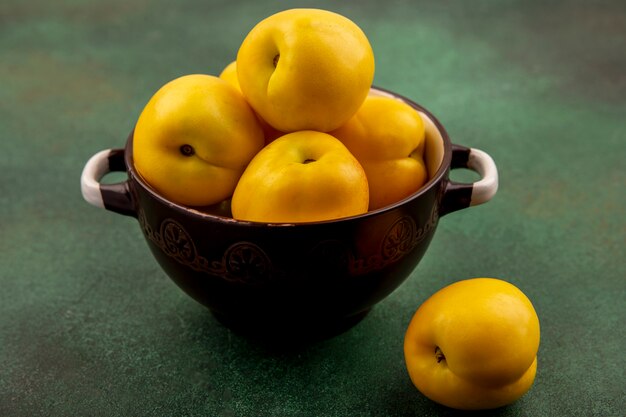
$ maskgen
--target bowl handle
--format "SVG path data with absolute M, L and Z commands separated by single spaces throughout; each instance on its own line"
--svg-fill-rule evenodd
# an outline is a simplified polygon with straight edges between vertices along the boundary
M 99 152 L 93 155 L 84 166 L 81 176 L 81 190 L 83 198 L 89 203 L 97 207 L 101 208 L 125 215 L 137 217 L 137 213 L 130 189 L 128 180 L 120 183 L 110 184 L 103 184 L 99 182 L 105 175 L 111 172 L 126 172 L 126 167 L 124 161 L 124 149 L 107 149 Z
M 452 145 L 452 154 L 451 169 L 462 168 L 466 168 L 477 172 L 482 178 L 478 181 L 470 184 L 448 181 L 446 185 L 440 208 L 440 215 L 444 215 L 471 206 L 482 204 L 488 202 L 496 194 L 498 187 L 498 175 L 497 168 L 494 161 L 488 154 L 481 150 L 457 145 Z

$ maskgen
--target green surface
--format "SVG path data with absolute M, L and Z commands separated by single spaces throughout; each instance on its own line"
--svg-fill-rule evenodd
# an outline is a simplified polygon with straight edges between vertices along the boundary
M 626 44 L 626 7 L 623 1 L 488 1 L 412 2 L 404 1 L 306 2 L 345 14 L 360 24 L 372 42 L 377 60 L 376 84 L 407 96 L 426 106 L 444 123 L 454 143 L 484 149 L 497 161 L 501 188 L 492 202 L 443 217 L 426 257 L 405 284 L 375 308 L 363 322 L 343 335 L 293 351 L 273 352 L 226 330 L 202 307 L 183 294 L 156 265 L 134 219 L 91 207 L 80 198 L 79 177 L 86 159 L 101 149 L 121 146 L 150 95 L 171 78 L 190 73 L 217 73 L 234 58 L 243 36 L 259 20 L 277 10 L 305 2 L 204 1 L 94 0 L 29 1 L 5 0 L 0 5 L 0 363 L 0 416 L 404 416 L 457 415 L 425 399 L 412 385 L 403 365 L 402 340 L 410 317 L 424 299 L 449 282 L 476 276 L 501 277 L 519 286 L 534 303 L 542 324 L 538 374 L 532 390 L 517 403 L 486 415 L 511 416 L 622 416 L 626 408 L 624 339 L 626 272 L 624 261 L 625 236 Z

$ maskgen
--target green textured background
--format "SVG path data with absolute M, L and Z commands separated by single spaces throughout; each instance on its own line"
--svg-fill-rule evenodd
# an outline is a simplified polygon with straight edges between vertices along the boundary
M 543 324 L 538 373 L 533 389 L 517 403 L 485 415 L 510 416 L 623 416 L 625 411 L 625 275 L 626 3 L 619 1 L 376 1 L 343 2 L 87 0 L 33 1 L 5 0 L 0 3 L 0 349 L 0 416 L 429 416 L 458 414 L 427 400 L 412 385 L 403 366 L 402 341 L 410 317 L 423 300 L 449 282 L 476 276 L 501 277 L 519 286 L 532 300 Z M 78 184 L 82 167 L 90 156 L 101 149 L 121 147 L 146 101 L 162 84 L 180 75 L 202 72 L 216 74 L 234 58 L 239 44 L 253 24 L 277 10 L 298 5 L 311 5 L 338 11 L 359 23 L 370 39 L 377 58 L 376 84 L 405 95 L 426 106 L 444 123 L 454 143 L 483 149 L 495 159 L 500 173 L 500 190 L 492 202 L 443 217 L 427 255 L 407 282 L 379 305 L 362 323 L 340 336 L 293 351 L 273 352 L 225 329 L 205 309 L 182 293 L 164 274 L 153 259 L 134 219 L 94 208 L 82 200 Z

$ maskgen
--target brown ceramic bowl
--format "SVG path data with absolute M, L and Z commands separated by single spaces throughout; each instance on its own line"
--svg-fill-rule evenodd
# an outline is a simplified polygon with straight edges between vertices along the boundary
M 480 150 L 453 145 L 443 127 L 432 114 L 406 97 L 373 87 L 372 94 L 391 96 L 416 108 L 424 117 L 427 126 L 426 157 L 430 180 L 417 192 L 393 205 L 353 217 L 330 221 L 294 224 L 272 224 L 237 221 L 229 217 L 228 203 L 203 209 L 183 206 L 167 200 L 142 179 L 133 166 L 132 131 L 123 149 L 109 149 L 95 154 L 86 164 L 81 177 L 83 197 L 93 205 L 136 218 L 151 251 L 165 272 L 187 294 L 210 309 L 217 318 L 232 328 L 265 335 L 332 334 L 346 329 L 360 320 L 370 309 L 400 286 L 419 263 L 435 233 L 440 217 L 451 212 L 488 201 L 497 191 L 497 171 L 492 159 Z M 469 185 L 449 181 L 449 170 L 462 167 L 477 171 L 482 179 Z M 99 181 L 110 171 L 126 171 L 129 179 L 118 184 L 104 184 Z

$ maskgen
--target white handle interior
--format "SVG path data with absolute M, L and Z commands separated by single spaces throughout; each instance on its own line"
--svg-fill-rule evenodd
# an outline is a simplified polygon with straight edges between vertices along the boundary
M 93 155 L 84 166 L 81 176 L 81 190 L 83 198 L 89 203 L 100 208 L 105 208 L 100 188 L 100 181 L 106 174 L 110 172 L 109 160 L 110 150 L 103 150 Z
M 473 184 L 473 188 L 472 192 L 470 205 L 478 205 L 489 201 L 496 194 L 498 187 L 498 174 L 496 165 L 492 158 L 485 152 L 471 147 L 467 166 L 481 175 L 481 179 Z

